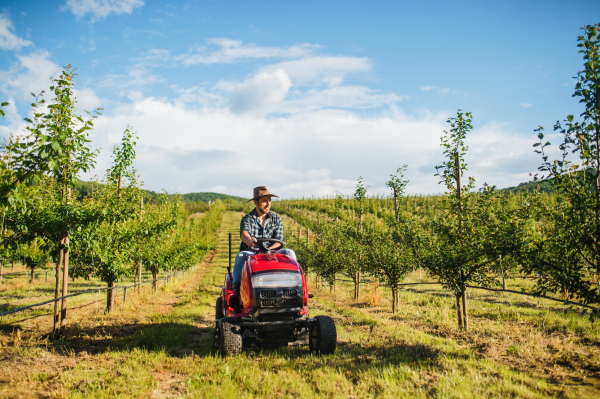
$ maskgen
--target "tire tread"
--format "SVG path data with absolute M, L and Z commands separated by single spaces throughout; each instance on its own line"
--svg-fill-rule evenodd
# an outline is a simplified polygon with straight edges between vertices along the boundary
M 219 350 L 222 356 L 234 355 L 241 353 L 243 348 L 241 330 L 238 319 L 228 317 L 226 318 L 222 318 L 219 323 L 219 335 L 220 343 Z

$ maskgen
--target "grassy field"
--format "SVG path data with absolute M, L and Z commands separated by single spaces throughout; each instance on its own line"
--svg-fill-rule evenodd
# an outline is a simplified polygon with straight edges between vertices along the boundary
M 256 397 L 429 397 L 452 398 L 485 397 L 600 397 L 599 373 L 600 369 L 598 324 L 576 314 L 538 300 L 470 291 L 471 330 L 467 333 L 458 332 L 451 298 L 441 288 L 434 286 L 416 286 L 402 292 L 399 313 L 391 315 L 387 292 L 374 284 L 365 287 L 363 298 L 357 302 L 351 299 L 351 283 L 340 283 L 334 292 L 319 286 L 311 276 L 308 290 L 316 295 L 311 301 L 311 315 L 327 314 L 335 318 L 338 330 L 338 352 L 332 356 L 312 356 L 306 347 L 290 347 L 274 350 L 251 349 L 239 356 L 223 359 L 218 356 L 213 341 L 214 305 L 227 265 L 227 232 L 238 232 L 241 213 L 224 214 L 218 248 L 195 271 L 159 290 L 156 294 L 144 291 L 108 315 L 83 309 L 71 311 L 71 316 L 79 321 L 71 325 L 68 338 L 63 343 L 49 344 L 43 339 L 50 323 L 26 322 L 16 328 L 5 326 L 0 331 L 0 397 L 216 397 L 233 398 Z

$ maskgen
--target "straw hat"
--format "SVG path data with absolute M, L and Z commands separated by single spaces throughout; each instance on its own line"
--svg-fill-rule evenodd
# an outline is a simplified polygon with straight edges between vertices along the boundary
M 253 191 L 253 198 L 252 198 L 246 202 L 249 202 L 258 199 L 258 198 L 266 196 L 275 197 L 280 198 L 277 195 L 270 193 L 266 186 L 258 186 L 260 187 L 255 187 Z

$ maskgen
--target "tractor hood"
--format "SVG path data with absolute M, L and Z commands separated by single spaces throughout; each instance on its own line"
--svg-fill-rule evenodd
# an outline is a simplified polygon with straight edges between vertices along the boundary
M 299 264 L 294 260 L 285 255 L 279 254 L 260 254 L 251 257 L 248 262 L 251 275 L 269 272 L 297 272 L 301 274 L 302 270 Z
M 240 293 L 241 299 L 245 311 L 253 311 L 255 315 L 266 313 L 282 313 L 299 314 L 308 303 L 308 293 L 304 274 L 300 265 L 294 260 L 283 254 L 260 254 L 250 257 L 243 266 Z

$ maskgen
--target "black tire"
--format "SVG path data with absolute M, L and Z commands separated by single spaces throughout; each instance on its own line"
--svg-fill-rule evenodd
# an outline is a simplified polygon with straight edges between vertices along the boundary
M 225 318 L 221 318 L 219 322 L 219 351 L 221 356 L 225 356 L 239 354 L 241 353 L 243 348 L 241 330 L 238 319 L 227 317 Z
M 223 301 L 222 297 L 218 297 L 216 301 L 215 310 L 215 317 L 216 325 L 215 323 L 216 328 L 218 328 L 218 324 L 220 319 L 224 317 L 223 308 Z
M 312 324 L 309 336 L 309 347 L 310 351 L 322 354 L 332 354 L 335 352 L 337 345 L 337 333 L 334 320 L 328 316 L 315 316 L 316 322 Z

